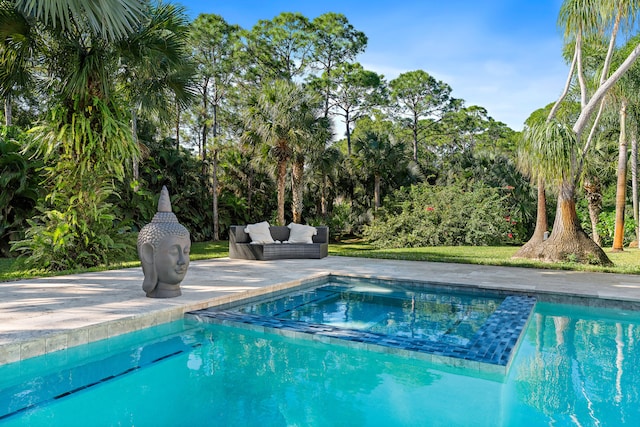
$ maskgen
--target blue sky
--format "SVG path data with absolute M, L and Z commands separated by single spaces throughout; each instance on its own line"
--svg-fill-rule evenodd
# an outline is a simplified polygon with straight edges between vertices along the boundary
M 567 77 L 568 67 L 561 56 L 562 35 L 557 26 L 557 18 L 562 0 L 451 0 L 445 1 L 423 0 L 370 1 L 354 0 L 297 0 L 170 0 L 184 5 L 191 19 L 202 13 L 220 14 L 227 22 L 249 29 L 261 19 L 271 19 L 282 12 L 299 12 L 311 19 L 330 11 L 344 14 L 353 26 L 368 36 L 367 50 L 356 59 L 366 68 L 383 74 L 388 82 L 403 72 L 421 69 L 452 86 L 454 97 L 464 99 L 467 106 L 478 105 L 487 109 L 490 116 L 516 130 L 521 130 L 524 122 L 533 111 L 555 100 L 560 95 Z

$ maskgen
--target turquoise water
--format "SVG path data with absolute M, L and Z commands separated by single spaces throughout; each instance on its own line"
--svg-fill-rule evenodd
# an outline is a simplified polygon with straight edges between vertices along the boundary
M 505 297 L 489 297 L 477 294 L 458 292 L 439 292 L 423 287 L 417 288 L 395 285 L 377 285 L 363 279 L 355 284 L 346 284 L 334 283 L 316 288 L 302 291 L 266 301 L 260 301 L 238 308 L 239 312 L 264 316 L 373 332 L 392 336 L 441 341 L 459 345 L 466 345 L 503 301 Z
M 178 322 L 77 348 L 0 367 L 0 414 L 13 413 L 0 419 L 0 426 L 125 426 L 178 426 L 209 425 L 232 426 L 599 426 L 640 425 L 640 313 L 539 303 L 507 377 L 499 378 L 476 377 L 468 371 L 430 364 L 423 361 L 223 326 Z

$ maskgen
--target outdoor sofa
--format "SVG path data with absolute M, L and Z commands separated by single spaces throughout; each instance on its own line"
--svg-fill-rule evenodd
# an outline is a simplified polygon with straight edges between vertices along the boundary
M 328 246 L 329 232 L 328 227 L 324 226 L 314 227 L 316 234 L 308 237 L 311 243 L 293 243 L 289 242 L 291 231 L 290 227 L 286 226 L 267 226 L 274 243 L 262 243 L 252 242 L 250 234 L 246 232 L 247 225 L 234 225 L 230 227 L 229 238 L 229 254 L 230 258 L 251 260 L 272 260 L 298 258 L 320 259 L 328 256 Z

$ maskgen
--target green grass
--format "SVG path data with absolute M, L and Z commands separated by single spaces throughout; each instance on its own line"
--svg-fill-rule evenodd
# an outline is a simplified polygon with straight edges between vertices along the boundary
M 572 263 L 565 263 L 549 264 L 536 261 L 510 258 L 519 248 L 510 246 L 490 247 L 469 247 L 471 246 L 379 249 L 365 243 L 357 242 L 331 244 L 329 248 L 329 255 L 404 260 L 459 263 L 536 268 L 619 273 L 628 274 L 640 274 L 640 249 L 627 249 L 622 252 L 612 252 L 606 248 L 605 251 L 614 264 L 614 267 L 602 267 Z M 120 268 L 140 267 L 138 259 L 126 260 L 106 266 L 96 267 L 89 269 L 49 272 L 25 268 L 20 262 L 13 259 L 0 258 L 0 281 L 5 281 L 92 271 L 101 271 Z M 194 243 L 191 249 L 190 260 L 198 260 L 224 257 L 228 256 L 228 241 Z
M 520 247 L 508 246 L 448 246 L 413 248 L 379 249 L 365 243 L 330 244 L 329 251 L 331 255 L 374 258 L 439 262 L 463 263 L 471 264 L 505 266 L 599 272 L 611 272 L 627 274 L 640 274 L 640 251 L 635 248 L 626 250 L 622 252 L 615 252 L 605 249 L 605 251 L 613 263 L 614 267 L 602 267 L 569 262 L 552 264 L 526 259 L 511 259 Z
M 4 258 L 0 258 L 0 282 L 4 281 L 33 278 L 38 277 L 45 277 L 70 274 L 83 272 L 102 271 L 113 269 L 136 267 L 140 267 L 140 263 L 137 257 L 134 259 L 121 261 L 113 263 L 108 266 L 102 266 L 86 269 L 68 270 L 56 272 L 50 272 L 42 270 L 25 268 L 19 260 Z M 218 242 L 204 242 L 194 243 L 191 248 L 190 260 L 198 260 L 224 257 L 228 256 L 228 242 L 224 241 Z

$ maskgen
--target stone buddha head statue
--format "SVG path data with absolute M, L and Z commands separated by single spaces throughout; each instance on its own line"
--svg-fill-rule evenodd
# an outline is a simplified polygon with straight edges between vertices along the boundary
M 167 188 L 163 186 L 158 204 L 158 210 L 151 222 L 143 227 L 139 233 L 137 243 L 138 254 L 141 262 L 144 275 L 143 288 L 147 297 L 158 298 L 169 298 L 181 295 L 180 284 L 186 275 L 189 264 L 189 253 L 191 244 L 189 231 L 177 221 L 175 214 L 173 214 Z

